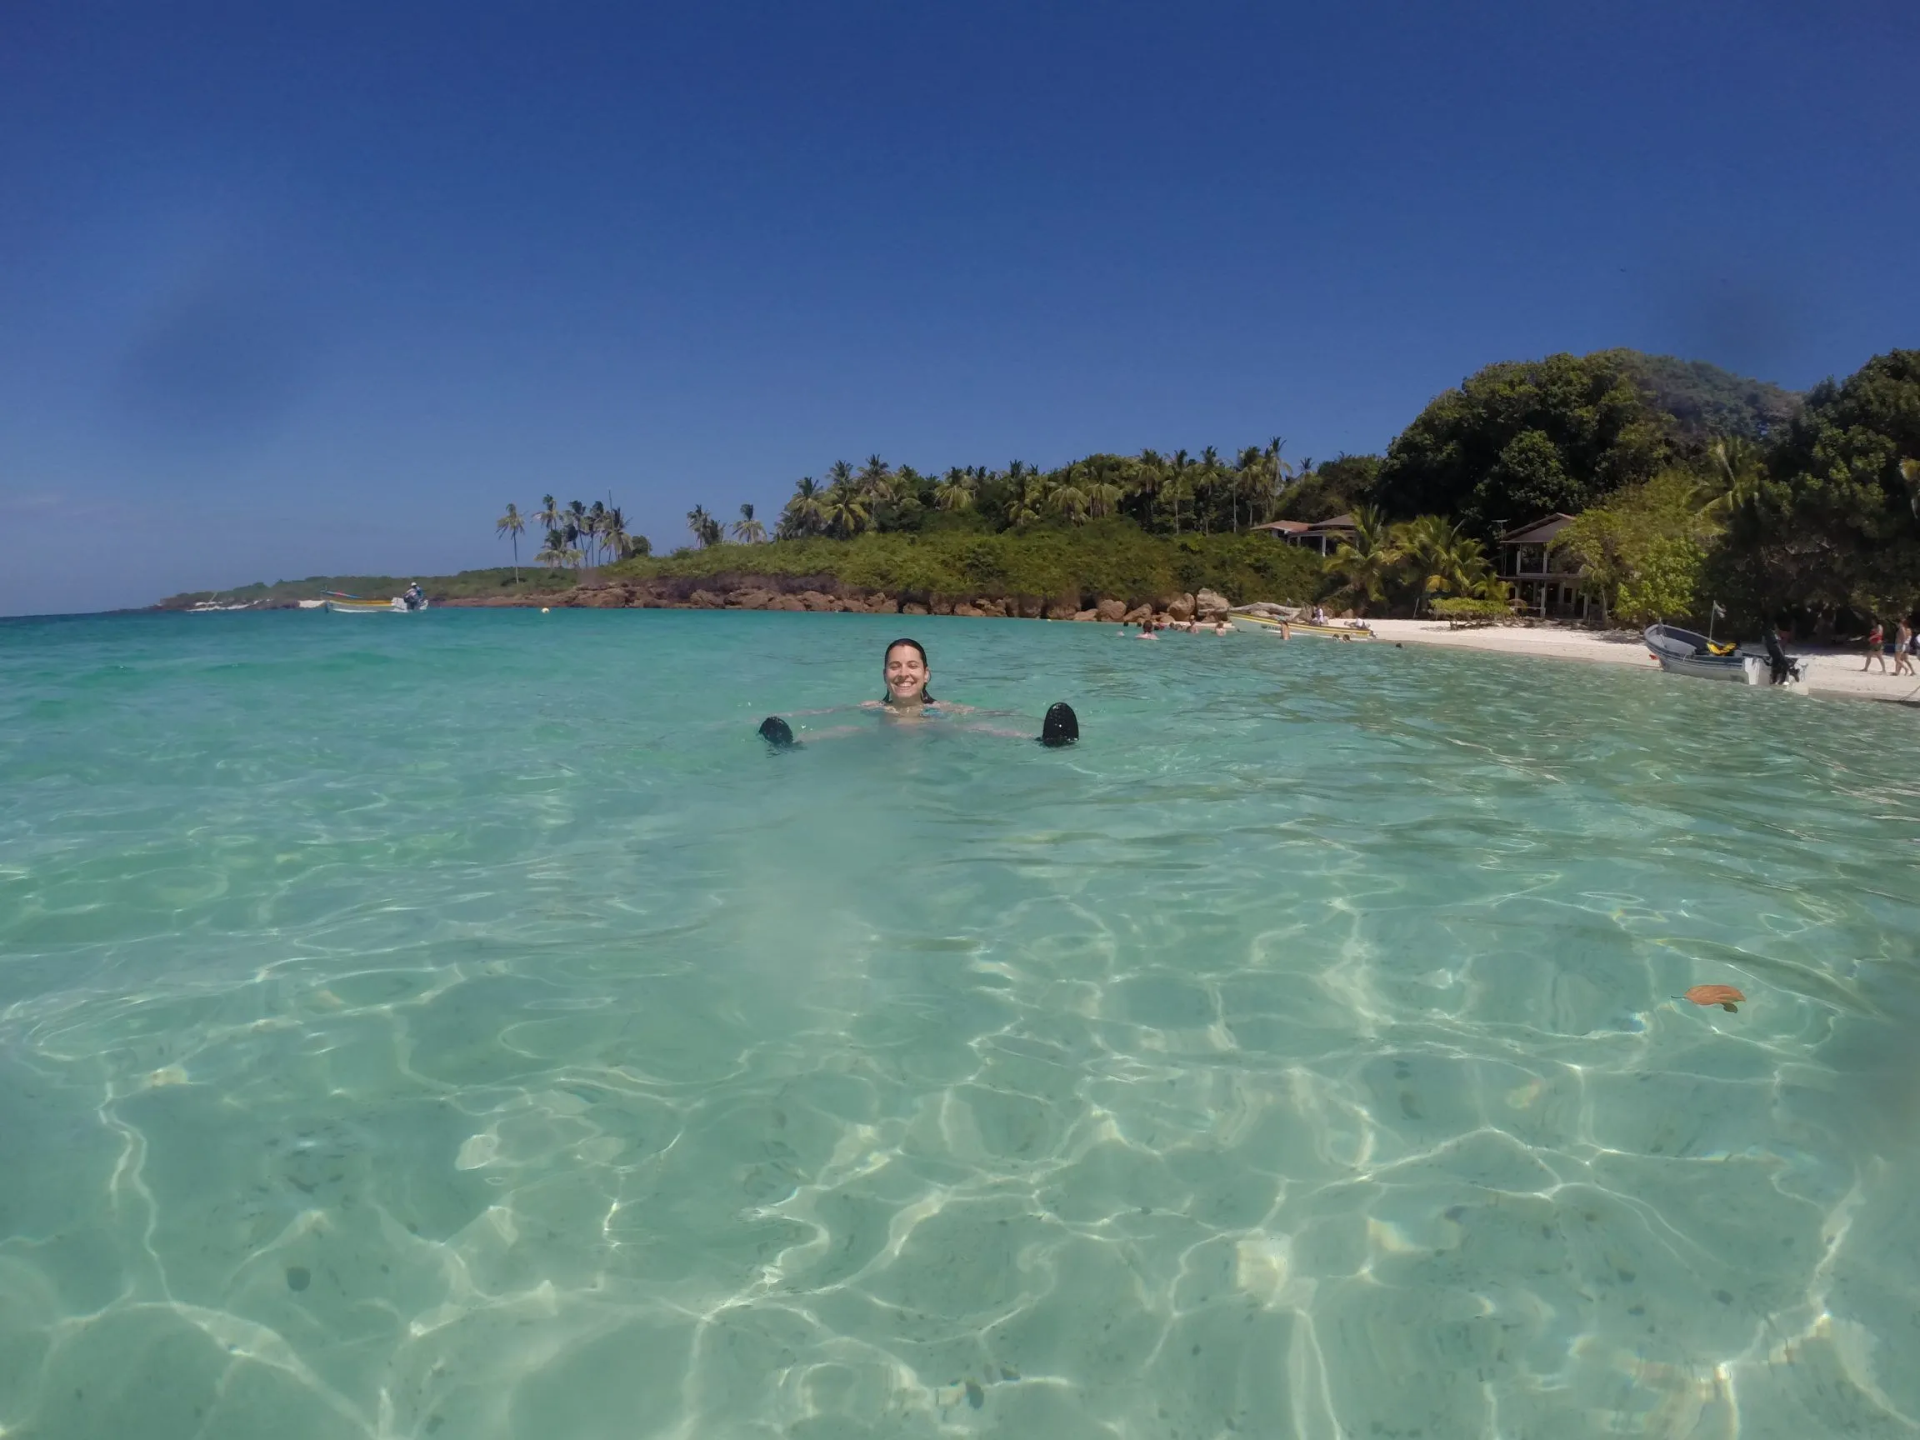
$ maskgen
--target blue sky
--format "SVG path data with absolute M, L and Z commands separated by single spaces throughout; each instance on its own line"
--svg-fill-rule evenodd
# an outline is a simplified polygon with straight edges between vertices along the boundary
M 662 549 L 685 542 L 688 507 L 777 509 L 796 477 L 874 452 L 914 465 L 1053 463 L 1093 450 L 1233 448 L 1283 434 L 1294 458 L 1379 449 L 1432 396 L 1488 361 L 1623 345 L 1705 359 L 1798 388 L 1920 338 L 1920 7 L 1909 3 L 1319 4 L 869 4 L 667 6 L 336 3 L 328 6 L 13 0 L 0 35 L 0 614 L 141 605 L 173 591 L 326 573 L 435 573 L 506 560 L 491 524 L 507 501 L 614 497 Z

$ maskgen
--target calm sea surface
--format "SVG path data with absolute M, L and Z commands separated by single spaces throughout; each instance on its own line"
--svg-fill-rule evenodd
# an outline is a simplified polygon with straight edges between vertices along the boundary
M 1913 713 L 1598 667 L 1243 635 L 1121 640 L 1106 626 L 852 616 L 454 611 L 366 618 L 297 613 L 0 622 L 0 1436 L 229 1440 L 373 1437 L 1178 1437 L 1882 1437 L 1920 1428 L 1920 776 Z M 1027 716 L 1072 699 L 1086 738 L 1070 752 L 939 725 L 881 726 L 773 756 L 753 734 L 759 718 L 877 696 L 882 643 L 905 627 L 931 650 L 936 694 Z M 1744 990 L 1738 1014 L 1675 998 L 1701 982 Z

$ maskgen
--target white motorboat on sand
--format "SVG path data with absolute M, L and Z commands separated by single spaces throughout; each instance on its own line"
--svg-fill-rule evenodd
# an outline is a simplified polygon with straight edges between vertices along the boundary
M 1752 686 L 1773 684 L 1774 660 L 1765 649 L 1712 641 L 1710 637 L 1675 626 L 1654 623 L 1642 633 L 1650 653 L 1664 671 L 1701 678 L 1728 681 Z M 1793 688 L 1804 688 L 1811 664 L 1809 658 L 1786 656 L 1783 650 L 1780 656 L 1786 672 L 1780 683 Z

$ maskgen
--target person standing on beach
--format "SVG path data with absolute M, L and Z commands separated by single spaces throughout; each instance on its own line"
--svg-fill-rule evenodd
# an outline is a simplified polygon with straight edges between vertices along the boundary
M 1868 656 L 1863 666 L 1863 673 L 1867 672 L 1876 659 L 1880 661 L 1882 673 L 1887 673 L 1884 652 L 1884 628 L 1876 618 L 1867 637 Z
M 1904 616 L 1897 622 L 1894 644 L 1895 667 L 1893 673 L 1897 675 L 1905 674 L 1912 675 L 1916 674 L 1911 653 L 1913 646 L 1914 633 Z

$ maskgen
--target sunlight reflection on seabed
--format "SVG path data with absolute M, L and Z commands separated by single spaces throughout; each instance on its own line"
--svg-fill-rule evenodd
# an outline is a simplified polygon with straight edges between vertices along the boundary
M 692 644 L 685 617 L 609 615 L 525 642 L 516 617 L 475 616 L 368 638 L 253 616 L 220 640 L 142 636 L 123 698 L 0 752 L 0 1176 L 0 1436 L 12 1437 L 1083 1436 L 1889 1436 L 1920 1431 L 1912 1133 L 1920 1084 L 1903 1039 L 1918 922 L 1880 867 L 1913 839 L 1920 799 L 1857 783 L 1849 756 L 1885 753 L 1891 721 L 1875 708 L 1762 707 L 1620 675 L 1341 647 L 1167 648 L 1147 664 L 1092 627 L 928 625 L 942 662 L 989 702 L 1036 711 L 1055 690 L 1087 698 L 1088 740 L 1064 755 L 982 738 L 881 736 L 769 758 L 738 718 L 833 699 L 833 658 L 868 631 L 804 617 L 716 617 Z M 71 694 L 133 644 L 105 630 L 35 668 L 11 656 L 6 720 Z M 638 658 L 590 696 L 556 701 L 544 674 L 581 673 L 613 636 Z M 1697 980 L 1735 982 L 1750 999 L 1735 1015 L 1674 999 Z M 402 693 L 434 724 L 381 727 Z

